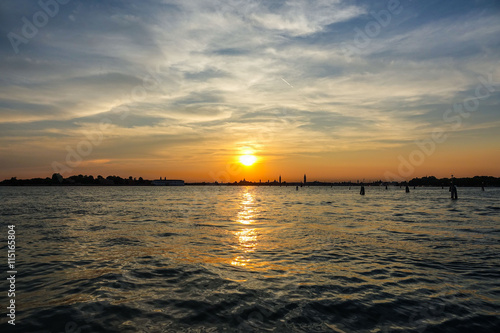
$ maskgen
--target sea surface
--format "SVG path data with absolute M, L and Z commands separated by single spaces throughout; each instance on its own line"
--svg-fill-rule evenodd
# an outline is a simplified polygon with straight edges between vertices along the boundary
M 458 188 L 459 199 L 452 202 L 447 188 L 411 188 L 410 194 L 398 187 L 366 187 L 366 196 L 360 196 L 358 187 L 279 187 L 0 187 L 2 278 L 0 332 L 374 332 L 500 332 L 500 188 Z M 7 224 L 16 228 L 16 327 L 7 324 Z

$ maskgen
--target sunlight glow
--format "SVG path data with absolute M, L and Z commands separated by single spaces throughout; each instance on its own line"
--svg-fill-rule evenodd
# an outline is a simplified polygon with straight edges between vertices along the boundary
M 241 164 L 242 164 L 246 166 L 250 166 L 254 164 L 257 161 L 257 157 L 253 155 L 242 155 L 244 156 L 240 156 L 239 160 Z

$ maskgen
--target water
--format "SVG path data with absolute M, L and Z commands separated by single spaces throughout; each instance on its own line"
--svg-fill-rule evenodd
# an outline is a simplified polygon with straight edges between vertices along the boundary
M 15 224 L 17 233 L 16 330 L 20 332 L 411 332 L 494 332 L 500 330 L 500 189 L 459 188 L 459 201 L 450 201 L 447 188 L 417 188 L 407 195 L 402 188 L 367 188 L 365 197 L 359 196 L 359 188 L 326 187 L 257 187 L 1 187 L 2 256 L 6 257 L 7 224 Z M 13 331 L 3 310 L 0 325 L 1 332 Z M 6 306 L 6 284 L 2 284 L 2 309 Z

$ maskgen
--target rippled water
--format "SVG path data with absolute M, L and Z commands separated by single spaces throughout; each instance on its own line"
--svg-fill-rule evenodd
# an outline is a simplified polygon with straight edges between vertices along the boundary
M 6 257 L 7 224 L 15 224 L 17 231 L 17 305 L 16 330 L 23 332 L 362 332 L 499 332 L 500 325 L 500 189 L 459 188 L 459 201 L 450 201 L 447 188 L 418 188 L 407 194 L 400 188 L 367 188 L 365 197 L 359 196 L 359 188 L 335 187 L 304 187 L 297 191 L 292 187 L 2 187 L 0 212 L 2 221 L 2 257 Z M 4 309 L 0 322 L 1 332 L 11 331 Z M 5 291 L 1 291 L 3 310 L 6 305 Z

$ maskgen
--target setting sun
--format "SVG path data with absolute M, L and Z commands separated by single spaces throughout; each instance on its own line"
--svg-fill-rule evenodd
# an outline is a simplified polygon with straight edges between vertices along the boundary
M 241 164 L 242 164 L 246 166 L 250 166 L 254 164 L 257 161 L 257 157 L 253 155 L 242 155 L 244 156 L 240 156 L 239 160 Z

